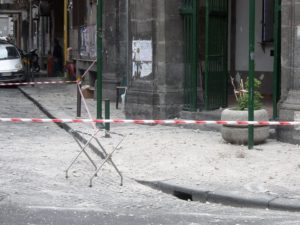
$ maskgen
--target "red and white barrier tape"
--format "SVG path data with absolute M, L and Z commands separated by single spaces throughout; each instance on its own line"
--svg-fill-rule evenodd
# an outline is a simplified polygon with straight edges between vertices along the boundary
M 53 119 L 31 118 L 0 118 L 0 122 L 11 122 L 16 123 L 20 122 L 31 123 L 114 123 L 123 124 L 121 123 L 128 124 L 158 124 L 162 125 L 166 124 L 185 125 L 189 124 L 202 125 L 208 124 L 209 125 L 248 125 L 271 126 L 300 126 L 300 122 L 294 121 L 214 121 L 192 120 L 134 120 L 112 119 Z
M 10 86 L 25 85 L 34 85 L 49 84 L 60 84 L 71 83 L 75 83 L 78 81 L 46 81 L 44 82 L 31 82 L 15 83 L 0 83 L 0 86 Z

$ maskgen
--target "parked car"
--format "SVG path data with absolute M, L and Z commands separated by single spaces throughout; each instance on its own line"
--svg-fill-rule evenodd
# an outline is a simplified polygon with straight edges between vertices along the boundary
M 22 63 L 22 59 L 20 54 L 17 48 L 13 45 L 5 41 L 0 40 L 0 82 L 18 82 L 25 81 L 26 79 L 24 68 Z

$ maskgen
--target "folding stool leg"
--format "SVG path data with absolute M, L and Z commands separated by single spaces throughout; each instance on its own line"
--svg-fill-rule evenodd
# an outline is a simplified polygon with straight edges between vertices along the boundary
M 106 162 L 110 161 L 115 169 L 119 175 L 121 179 L 120 186 L 124 185 L 123 184 L 123 177 L 121 173 L 116 166 L 111 158 L 113 154 L 121 144 L 124 141 L 125 137 L 124 137 L 113 150 L 111 153 L 107 154 L 107 153 L 104 149 L 102 145 L 101 146 L 100 142 L 98 143 L 101 147 L 104 152 L 105 152 L 106 156 L 104 160 L 97 170 L 90 179 L 90 183 L 89 187 L 92 187 L 92 184 L 93 180 L 97 175 L 100 170 L 105 164 Z
M 87 142 L 82 148 L 81 146 L 81 150 L 78 155 L 74 158 L 69 166 L 66 171 L 66 178 L 68 178 L 68 172 L 73 165 L 77 160 L 82 153 L 83 152 L 86 154 L 84 155 L 88 155 L 87 152 L 85 151 L 86 147 L 90 144 L 94 137 L 95 136 L 99 133 L 100 130 L 97 130 L 90 138 Z M 97 170 L 97 167 L 93 161 L 91 160 L 90 160 L 95 167 Z M 88 157 L 88 159 L 92 159 L 89 156 Z M 75 139 L 77 143 L 78 143 L 77 140 L 78 139 Z
M 97 166 L 96 165 L 92 159 L 88 154 L 86 150 L 85 152 L 84 146 L 82 145 L 81 144 L 77 139 L 77 138 L 73 136 L 74 140 L 75 140 L 82 150 L 83 152 L 95 168 L 95 170 L 97 170 Z
M 109 161 L 112 165 L 116 171 L 119 175 L 121 180 L 120 185 L 121 187 L 123 184 L 123 177 L 122 173 L 121 173 L 112 159 L 110 157 Z M 107 158 L 108 154 L 104 147 L 101 144 L 97 138 L 96 141 L 104 153 Z M 124 140 L 125 138 L 124 136 L 123 138 L 119 143 L 115 149 L 117 149 Z

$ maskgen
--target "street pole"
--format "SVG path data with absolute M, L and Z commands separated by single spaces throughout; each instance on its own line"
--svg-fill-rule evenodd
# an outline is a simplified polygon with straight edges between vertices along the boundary
M 66 64 L 67 60 L 67 56 L 68 40 L 68 0 L 64 0 L 64 67 Z M 66 75 L 65 76 L 66 78 Z
M 97 85 L 97 119 L 101 119 L 102 117 L 102 40 L 103 36 L 102 29 L 103 4 L 103 0 L 97 0 Z
M 29 35 L 28 46 L 29 44 L 27 51 L 30 51 L 32 48 L 32 0 L 29 0 Z
M 107 99 L 105 101 L 105 119 L 108 120 L 110 119 L 110 101 L 111 100 Z M 109 130 L 110 132 L 110 123 L 105 123 L 105 137 L 110 137 Z
M 191 100 L 191 111 L 197 112 L 197 94 L 198 74 L 198 65 L 199 59 L 198 46 L 198 29 L 199 25 L 198 20 L 198 13 L 199 5 L 198 0 L 194 0 L 192 3 L 192 9 L 193 7 L 192 14 L 192 57 L 191 62 L 192 78 L 192 82 L 191 87 L 192 91 Z
M 279 119 L 278 118 L 278 111 L 277 104 L 280 97 L 279 88 L 280 90 L 280 82 L 279 82 L 281 71 L 281 58 L 281 46 L 280 42 L 281 38 L 281 16 L 281 0 L 275 0 L 274 15 L 275 15 L 274 26 L 274 62 L 273 69 L 274 73 L 273 78 L 273 120 Z
M 255 62 L 255 1 L 257 0 L 249 0 L 249 63 L 248 88 L 248 92 L 249 96 L 248 103 L 248 120 L 250 121 L 254 121 L 254 82 Z M 248 129 L 248 149 L 253 149 L 254 143 L 254 126 L 249 124 Z

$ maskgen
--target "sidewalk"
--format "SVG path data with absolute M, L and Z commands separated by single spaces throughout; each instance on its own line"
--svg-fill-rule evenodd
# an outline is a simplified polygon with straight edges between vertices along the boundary
M 125 177 L 134 178 L 139 182 L 172 194 L 180 198 L 225 204 L 236 206 L 256 207 L 285 210 L 300 211 L 300 146 L 278 142 L 273 139 L 269 139 L 266 144 L 255 146 L 255 150 L 249 151 L 246 146 L 237 146 L 224 143 L 219 132 L 203 131 L 199 129 L 186 129 L 182 127 L 156 125 L 156 126 L 125 124 L 111 124 L 111 131 L 125 135 L 127 139 L 113 156 L 115 162 Z M 52 85 L 20 86 L 20 90 L 39 105 L 46 114 L 55 118 L 76 118 L 76 84 L 58 84 Z M 89 132 L 93 129 L 90 124 L 67 124 L 65 128 L 69 128 Z M 111 119 L 123 119 L 124 115 L 120 109 L 115 110 L 115 102 L 111 102 Z M 88 98 L 87 102 L 92 115 L 96 116 L 96 101 Z M 117 144 L 120 138 L 116 135 L 112 135 L 112 137 L 105 140 L 103 144 Z M 82 118 L 88 118 L 87 113 L 82 105 Z

